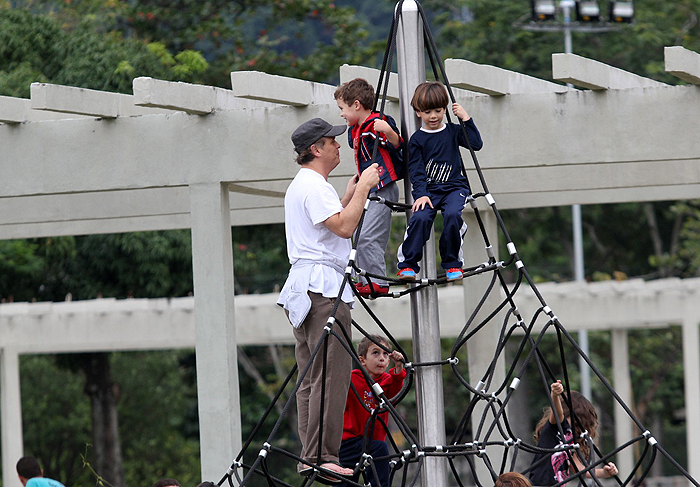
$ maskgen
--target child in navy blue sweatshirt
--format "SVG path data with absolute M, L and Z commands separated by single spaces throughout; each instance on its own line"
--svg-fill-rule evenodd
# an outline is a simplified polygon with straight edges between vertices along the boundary
M 408 225 L 404 241 L 398 250 L 398 277 L 403 280 L 412 280 L 420 270 L 419 262 L 422 258 L 423 248 L 429 236 L 438 209 L 443 213 L 444 225 L 439 244 L 442 268 L 446 270 L 447 280 L 463 279 L 462 241 L 468 227 L 461 216 L 471 190 L 462 169 L 459 146 L 468 147 L 461 126 L 443 121 L 450 100 L 445 86 L 437 81 L 421 83 L 415 91 L 411 104 L 422 123 L 422 127 L 412 135 L 409 144 L 409 158 L 408 169 L 414 201 L 412 208 L 413 213 Z M 451 110 L 464 123 L 470 144 L 474 150 L 479 150 L 483 145 L 480 134 L 473 120 L 461 105 L 454 103 Z

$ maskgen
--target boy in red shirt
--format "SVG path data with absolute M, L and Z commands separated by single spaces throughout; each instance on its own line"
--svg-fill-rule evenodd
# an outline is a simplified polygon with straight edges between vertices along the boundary
M 387 432 L 382 423 L 378 421 L 368 425 L 372 410 L 379 408 L 379 402 L 360 369 L 354 369 L 351 376 L 351 387 L 348 394 L 344 416 L 344 428 L 339 454 L 339 461 L 345 468 L 353 468 L 360 462 L 365 451 L 374 458 L 379 484 L 370 467 L 366 467 L 366 475 L 373 487 L 389 487 L 389 459 L 375 460 L 389 455 L 388 447 L 385 441 Z M 380 342 L 385 349 L 390 348 L 386 339 L 377 335 L 362 338 L 358 346 L 359 360 L 374 382 L 378 383 L 382 388 L 386 397 L 391 399 L 401 390 L 406 373 L 403 364 L 403 355 L 397 351 L 388 352 L 376 344 Z M 386 425 L 388 421 L 388 411 L 378 415 Z M 387 373 L 386 370 L 391 358 L 396 366 Z M 366 429 L 368 433 L 369 448 L 364 448 Z
M 401 152 L 402 141 L 396 123 L 393 118 L 387 115 L 380 117 L 380 113 L 372 110 L 375 94 L 373 86 L 364 79 L 356 78 L 339 86 L 334 94 L 341 116 L 350 128 L 348 132 L 348 142 L 354 153 L 359 174 L 374 163 L 378 164 L 380 180 L 377 186 L 370 191 L 370 196 L 379 196 L 389 201 L 399 201 L 399 189 L 396 183 L 402 176 L 403 164 Z M 374 275 L 386 276 L 385 253 L 389 238 L 391 226 L 391 209 L 378 201 L 371 201 L 365 215 L 357 244 L 357 255 L 356 260 L 358 267 Z M 356 287 L 361 296 L 366 297 L 376 294 L 389 294 L 389 285 L 387 281 L 373 278 L 371 284 L 361 277 Z M 373 147 L 378 144 L 376 153 Z

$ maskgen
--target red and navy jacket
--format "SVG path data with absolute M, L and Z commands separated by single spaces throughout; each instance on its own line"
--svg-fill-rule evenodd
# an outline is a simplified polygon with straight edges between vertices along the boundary
M 348 140 L 350 147 L 354 150 L 355 158 L 359 174 L 374 162 L 378 163 L 380 181 L 373 191 L 380 189 L 390 183 L 403 178 L 403 159 L 401 149 L 403 142 L 395 121 L 391 116 L 386 115 L 382 117 L 399 136 L 400 140 L 399 147 L 395 147 L 389 142 L 384 134 L 379 133 L 379 143 L 374 160 L 371 159 L 377 138 L 377 134 L 374 129 L 374 121 L 380 117 L 379 112 L 374 112 L 361 124 L 352 125 L 348 133 Z
M 351 381 L 360 397 L 356 395 L 354 389 L 350 387 L 347 398 L 344 416 L 343 434 L 342 439 L 346 440 L 351 438 L 364 437 L 365 427 L 371 415 L 364 406 L 371 410 L 379 407 L 379 402 L 359 369 L 354 369 L 351 374 Z M 393 367 L 388 373 L 384 372 L 376 381 L 382 388 L 387 398 L 392 399 L 401 389 L 405 378 L 407 374 L 404 368 L 398 374 Z M 376 421 L 374 425 L 372 439 L 384 441 L 386 437 L 386 431 L 380 422 Z M 388 412 L 384 412 L 378 415 L 386 423 L 388 419 Z

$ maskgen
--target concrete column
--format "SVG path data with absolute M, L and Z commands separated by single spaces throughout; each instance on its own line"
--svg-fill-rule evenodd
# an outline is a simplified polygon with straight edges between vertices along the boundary
M 19 357 L 16 351 L 3 348 L 0 352 L 0 417 L 2 461 L 3 473 L 2 477 L 4 486 L 17 485 L 16 463 L 23 455 L 23 436 L 20 388 Z
M 631 406 L 633 401 L 629 362 L 628 334 L 626 329 L 611 330 L 611 345 L 614 387 L 618 394 L 625 404 Z M 616 401 L 614 410 L 615 428 L 615 444 L 620 445 L 632 439 L 634 435 L 634 426 L 632 420 L 620 405 Z M 628 476 L 634 466 L 634 449 L 630 447 L 618 453 L 615 462 L 622 476 Z
M 241 447 L 241 435 L 236 333 L 234 319 L 234 281 L 228 185 L 219 183 L 190 185 L 193 267 L 195 302 L 195 326 L 196 358 L 202 476 L 205 480 L 218 481 L 225 473 Z
M 497 348 L 500 330 L 504 313 L 502 312 L 478 333 L 467 342 L 469 381 L 472 386 L 476 386 L 488 369 Z M 468 225 L 463 248 L 465 265 L 473 266 L 488 260 L 484 240 L 473 212 L 465 212 L 464 217 Z M 465 317 L 471 316 L 494 275 L 490 272 L 468 278 L 463 281 Z M 495 216 L 490 208 L 479 213 L 485 227 L 496 258 L 498 261 L 498 230 Z M 474 326 L 479 323 L 501 303 L 500 283 L 496 283 L 495 287 L 475 319 Z M 505 358 L 501 355 L 495 367 L 491 390 L 495 390 L 505 378 Z M 490 472 L 483 461 L 476 461 L 477 474 L 482 484 L 487 485 L 491 482 Z M 477 431 L 486 404 L 482 401 L 475 409 L 471 417 L 472 430 Z M 501 447 L 487 448 L 488 453 L 494 453 L 492 459 L 499 458 L 502 451 Z M 502 439 L 496 429 L 490 439 Z M 471 161 L 465 158 L 465 166 L 469 168 Z M 490 419 L 484 424 L 491 424 Z M 480 441 L 485 440 L 481 436 Z
M 698 329 L 700 322 L 700 316 L 697 309 L 697 296 L 685 298 L 686 304 L 685 316 L 682 322 L 684 379 L 686 420 L 687 461 L 688 471 L 693 478 L 700 478 L 700 444 L 696 441 L 700 432 L 700 333 Z
M 423 25 L 415 0 L 405 0 L 402 5 L 402 17 L 397 30 L 397 61 L 399 77 L 399 88 L 402 119 L 402 133 L 409 138 L 420 126 L 410 103 L 415 87 L 425 80 L 425 53 L 423 39 Z M 442 366 L 431 367 L 419 367 L 416 372 L 416 396 L 418 423 L 418 438 L 423 446 L 445 445 L 445 428 Z M 438 306 L 438 292 L 436 286 L 431 286 L 411 295 L 411 310 L 414 362 L 433 362 L 442 360 Z M 444 487 L 446 483 L 447 463 L 445 458 L 433 457 L 425 457 L 425 467 L 421 470 L 422 487 Z M 419 278 L 436 278 L 435 241 L 433 233 L 424 248 Z M 407 202 L 411 201 L 410 185 L 407 178 L 405 184 Z

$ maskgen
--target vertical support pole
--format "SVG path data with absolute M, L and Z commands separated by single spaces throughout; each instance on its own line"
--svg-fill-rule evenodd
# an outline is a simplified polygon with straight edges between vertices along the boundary
M 628 333 L 626 329 L 612 329 L 611 334 L 611 346 L 613 373 L 613 382 L 615 389 L 625 404 L 631 405 L 633 401 L 629 362 Z M 614 417 L 615 421 L 615 444 L 621 445 L 633 438 L 633 422 L 621 406 L 615 401 Z M 616 465 L 624 477 L 634 468 L 634 450 L 629 447 L 617 454 Z
M 423 27 L 416 2 L 412 0 L 405 0 L 402 5 L 402 18 L 397 30 L 397 57 L 400 101 L 402 118 L 402 133 L 409 138 L 419 127 L 418 120 L 410 104 L 410 100 L 417 85 L 425 80 L 425 55 L 423 37 Z M 416 372 L 416 394 L 419 441 L 424 445 L 445 445 L 444 402 L 442 380 L 442 366 L 431 367 L 419 367 Z M 437 301 L 437 290 L 435 286 L 431 286 L 411 295 L 411 310 L 414 362 L 441 361 L 440 331 Z M 424 467 L 421 471 L 421 482 L 424 487 L 444 487 L 446 483 L 446 462 L 444 458 L 434 457 L 426 457 Z M 436 278 L 435 239 L 432 233 L 424 249 L 420 277 Z M 407 202 L 411 201 L 410 183 L 407 178 L 405 182 Z
M 700 315 L 697 309 L 697 296 L 684 296 L 685 310 L 682 326 L 683 358 L 686 419 L 686 425 L 687 459 L 688 471 L 693 478 L 700 478 L 700 445 L 697 440 L 697 435 L 700 431 L 700 382 L 698 378 L 700 374 L 700 333 L 698 328 L 700 324 Z
M 16 351 L 3 347 L 0 351 L 0 415 L 2 462 L 3 473 L 2 478 L 4 486 L 17 485 L 16 463 L 23 455 L 23 438 L 19 364 L 19 356 Z
M 483 377 L 490 365 L 499 340 L 500 330 L 504 312 L 502 312 L 467 342 L 469 382 L 475 386 Z M 464 240 L 464 258 L 467 266 L 473 266 L 488 260 L 487 254 L 484 248 L 485 243 L 473 212 L 467 211 L 464 216 L 469 228 Z M 493 273 L 483 273 L 463 281 L 465 316 L 470 316 L 476 308 L 492 278 Z M 492 210 L 488 208 L 479 212 L 497 260 L 498 258 L 498 228 L 496 218 Z M 480 323 L 490 312 L 498 307 L 502 299 L 498 282 L 493 291 L 487 298 L 482 309 L 475 318 L 476 323 Z M 505 380 L 506 367 L 505 358 L 501 354 L 494 369 L 492 384 L 499 385 Z M 476 432 L 487 405 L 483 401 L 475 407 L 471 417 L 472 432 Z M 483 461 L 476 461 L 476 472 L 481 484 L 488 485 L 491 481 L 490 472 Z M 496 436 L 500 437 L 498 430 L 492 432 L 491 441 Z M 499 446 L 492 450 L 501 452 Z M 479 440 L 484 441 L 483 435 Z M 487 452 L 492 448 L 486 447 Z M 493 386 L 490 391 L 496 390 Z
M 190 193 L 195 313 L 196 358 L 202 479 L 217 481 L 228 469 L 241 447 L 241 432 L 236 332 L 234 318 L 234 284 L 229 197 L 228 185 L 220 183 L 190 185 Z

